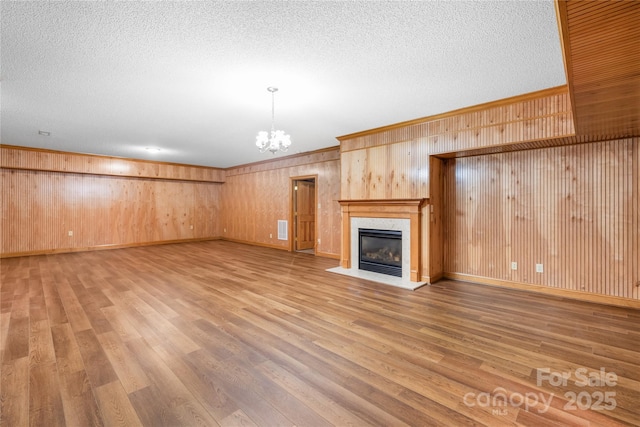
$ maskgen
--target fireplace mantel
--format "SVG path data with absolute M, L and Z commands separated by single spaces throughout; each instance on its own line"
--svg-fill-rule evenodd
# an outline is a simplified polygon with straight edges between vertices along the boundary
M 410 243 L 411 247 L 410 266 L 410 281 L 415 282 L 421 281 L 420 256 L 421 228 L 421 207 L 430 201 L 425 198 L 419 199 L 385 199 L 363 200 L 337 200 L 341 206 L 342 220 L 341 266 L 346 269 L 350 269 L 352 264 L 351 255 L 351 218 L 355 217 L 374 218 L 401 218 L 410 220 Z

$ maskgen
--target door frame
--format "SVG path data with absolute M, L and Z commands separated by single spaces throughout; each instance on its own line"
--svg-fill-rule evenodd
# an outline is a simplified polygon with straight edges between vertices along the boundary
M 315 201 L 314 206 L 314 245 L 313 247 L 315 256 L 317 250 L 318 228 L 318 174 L 308 175 L 290 177 L 290 216 L 291 220 L 289 222 L 289 251 L 293 252 L 297 250 L 295 242 L 296 234 L 295 199 L 295 186 L 298 181 L 313 180 L 314 184 L 314 197 Z

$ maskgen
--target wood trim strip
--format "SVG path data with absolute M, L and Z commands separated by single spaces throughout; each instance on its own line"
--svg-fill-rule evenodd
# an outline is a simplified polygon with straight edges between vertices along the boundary
M 141 159 L 104 155 L 87 153 L 73 152 L 32 147 L 22 146 L 18 146 L 7 144 L 0 144 L 0 148 L 15 149 L 26 151 L 68 155 L 89 157 L 93 157 L 101 159 L 106 159 L 123 160 L 136 162 L 149 163 L 173 166 L 179 166 L 193 168 L 223 170 L 225 169 L 199 165 L 195 165 L 172 162 L 161 161 Z
M 224 184 L 224 181 L 220 180 L 195 179 L 187 178 L 177 178 L 158 176 L 137 175 L 127 174 L 114 174 L 106 173 L 84 172 L 63 170 L 52 168 L 15 167 L 13 166 L 0 166 L 0 169 L 45 172 L 52 172 L 64 174 L 99 176 L 105 176 L 125 178 L 149 180 L 175 181 L 194 182 L 217 184 Z
M 107 176 L 182 181 L 223 183 L 225 179 L 225 171 L 219 168 L 146 160 L 88 154 L 0 144 L 0 168 L 5 169 L 41 171 L 100 176 Z M 127 170 L 134 170 L 138 173 L 128 173 Z
M 315 255 L 321 257 L 333 259 L 338 260 L 340 260 L 340 255 L 338 254 L 333 254 L 329 253 L 321 252 L 316 251 Z
M 0 253 L 0 259 L 5 258 L 10 258 L 30 256 L 45 255 L 93 251 L 117 249 L 141 247 L 159 245 L 186 243 L 191 243 L 205 241 L 221 240 L 221 237 L 208 237 L 205 238 L 181 239 L 149 242 L 122 244 L 117 244 L 101 245 L 73 248 L 64 248 L 40 250 L 8 253 Z
M 432 284 L 438 281 L 439 280 L 443 279 L 443 274 L 441 273 L 430 276 L 426 275 L 423 275 L 421 281 L 427 282 L 428 284 Z
M 236 166 L 231 167 L 224 169 L 228 176 L 233 176 L 269 170 L 283 169 L 310 164 L 315 164 L 330 161 L 339 160 L 340 146 L 336 145 L 322 149 L 275 158 Z M 314 158 L 317 156 L 332 152 L 336 150 L 337 156 L 323 159 Z M 296 159 L 303 159 L 299 162 L 295 162 Z
M 579 138 L 575 135 L 571 136 L 540 138 L 533 138 L 515 142 L 508 142 L 487 146 L 475 147 L 464 150 L 454 149 L 442 151 L 434 151 L 428 154 L 436 157 L 445 158 L 465 157 L 503 152 L 522 151 L 533 149 L 545 148 L 568 145 L 573 145 L 588 142 L 606 141 L 616 139 L 627 138 L 628 136 L 621 135 L 613 136 L 583 136 Z M 391 146 L 399 144 L 407 143 L 407 141 L 395 141 L 378 146 Z M 342 149 L 342 153 L 346 153 L 363 150 L 363 148 Z M 528 146 L 535 144 L 532 148 Z M 364 148 L 374 148 L 376 146 Z
M 532 140 L 514 144 L 497 145 L 484 148 L 471 149 L 462 151 L 457 151 L 434 154 L 431 156 L 445 159 L 469 157 L 518 151 L 526 151 L 588 143 L 595 143 L 628 138 L 628 136 L 621 135 L 607 136 L 598 136 L 600 135 L 586 136 L 576 136 L 544 139 Z
M 575 290 L 560 289 L 547 286 L 524 283 L 471 275 L 460 273 L 444 273 L 442 278 L 480 284 L 484 285 L 516 289 L 532 292 L 552 295 L 560 297 L 602 304 L 633 308 L 640 308 L 640 300 L 583 292 Z
M 417 199 L 365 199 L 343 200 L 337 200 L 343 206 L 353 206 L 354 209 L 349 208 L 351 212 L 359 211 L 358 207 L 367 211 L 368 211 L 367 207 L 374 206 L 382 207 L 387 206 L 393 206 L 398 212 L 411 213 L 425 204 L 430 200 L 423 198 Z
M 569 39 L 569 30 L 567 8 L 567 4 L 566 0 L 558 0 L 554 1 L 562 52 L 563 56 L 563 61 L 569 96 L 571 105 L 570 106 L 573 118 L 574 118 L 574 129 L 578 128 L 576 111 L 575 108 L 576 103 L 575 102 L 573 78 L 573 67 L 571 59 L 571 51 Z
M 225 237 L 220 237 L 219 240 L 227 241 L 237 243 L 244 244 L 252 246 L 255 246 L 275 249 L 282 250 L 289 252 L 288 247 L 258 242 L 248 241 L 244 240 Z

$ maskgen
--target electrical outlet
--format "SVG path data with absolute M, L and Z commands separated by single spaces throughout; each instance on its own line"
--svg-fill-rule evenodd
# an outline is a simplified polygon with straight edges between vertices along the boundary
M 318 245 L 319 244 L 321 243 L 321 239 L 319 237 L 317 240 Z M 640 282 L 639 283 L 640 285 Z
M 227 230 L 225 227 L 223 230 L 226 234 Z
M 511 270 L 517 270 L 518 268 L 517 262 L 511 262 Z
M 69 230 L 71 231 L 68 231 L 68 235 L 69 237 L 73 236 L 73 231 Z
M 273 236 L 271 232 L 269 235 L 270 238 L 273 238 Z
M 536 273 L 543 273 L 544 271 L 543 264 L 536 264 Z
M 194 226 L 192 225 L 190 225 L 190 229 L 193 230 L 194 228 Z

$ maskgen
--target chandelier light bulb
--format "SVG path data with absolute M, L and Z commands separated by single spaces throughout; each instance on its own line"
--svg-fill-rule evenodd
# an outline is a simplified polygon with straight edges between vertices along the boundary
M 266 131 L 260 131 L 256 138 L 256 145 L 261 153 L 268 151 L 274 154 L 279 151 L 286 152 L 291 144 L 290 136 L 283 131 L 275 129 L 275 105 L 274 94 L 278 89 L 274 87 L 268 87 L 267 89 L 272 95 L 272 123 L 270 132 Z

